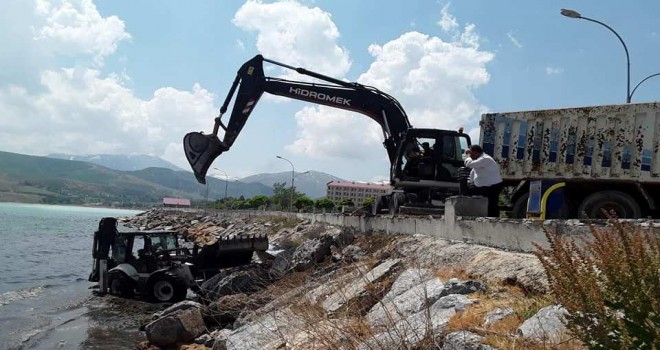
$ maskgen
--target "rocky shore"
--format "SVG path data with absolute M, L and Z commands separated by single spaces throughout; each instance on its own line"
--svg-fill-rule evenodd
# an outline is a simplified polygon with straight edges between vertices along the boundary
M 581 347 L 570 340 L 561 321 L 566 313 L 547 296 L 547 282 L 542 268 L 533 255 L 506 252 L 486 247 L 446 241 L 420 235 L 412 236 L 379 235 L 357 236 L 345 229 L 276 217 L 266 218 L 228 218 L 217 212 L 187 212 L 154 210 L 123 220 L 124 225 L 146 229 L 172 229 L 182 232 L 192 241 L 202 244 L 210 244 L 220 237 L 245 234 L 255 235 L 266 234 L 270 242 L 269 254 L 256 256 L 251 264 L 224 270 L 203 283 L 195 298 L 171 306 L 154 314 L 144 328 L 147 340 L 137 346 L 142 349 L 480 349 L 507 349 L 534 348 L 575 349 Z

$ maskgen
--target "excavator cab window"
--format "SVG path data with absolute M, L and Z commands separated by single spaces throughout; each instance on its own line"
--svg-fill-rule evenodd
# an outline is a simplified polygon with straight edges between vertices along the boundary
M 463 166 L 463 157 L 465 149 L 469 146 L 469 140 L 467 135 L 455 133 L 430 131 L 418 137 L 410 136 L 405 140 L 400 152 L 399 168 L 403 178 L 415 180 L 454 181 L 458 176 L 458 169 Z

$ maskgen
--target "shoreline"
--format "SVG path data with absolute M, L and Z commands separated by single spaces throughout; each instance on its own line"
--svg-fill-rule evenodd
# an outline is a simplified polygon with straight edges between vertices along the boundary
M 121 210 L 141 212 L 144 212 L 155 209 L 153 207 L 149 208 L 143 208 L 121 207 L 112 207 L 91 205 L 77 204 L 56 204 L 38 203 L 16 202 L 0 201 L 0 205 L 6 204 L 9 205 L 39 206 L 57 207 L 72 208 L 86 208 L 93 209 L 116 210 Z

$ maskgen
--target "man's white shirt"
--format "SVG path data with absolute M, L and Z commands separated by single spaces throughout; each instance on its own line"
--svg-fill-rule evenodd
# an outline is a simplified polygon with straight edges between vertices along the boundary
M 476 187 L 482 187 L 494 185 L 502 182 L 502 178 L 500 174 L 500 167 L 494 159 L 487 154 L 483 153 L 480 157 L 474 160 L 469 157 L 464 160 L 465 166 L 472 169 L 470 178 L 473 176 L 473 182 Z

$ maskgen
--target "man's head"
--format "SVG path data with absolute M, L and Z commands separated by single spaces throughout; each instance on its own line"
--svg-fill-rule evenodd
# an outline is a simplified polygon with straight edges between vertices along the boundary
M 474 144 L 470 146 L 467 152 L 468 156 L 470 156 L 470 158 L 475 159 L 479 158 L 483 153 L 483 151 L 482 147 L 476 144 Z

